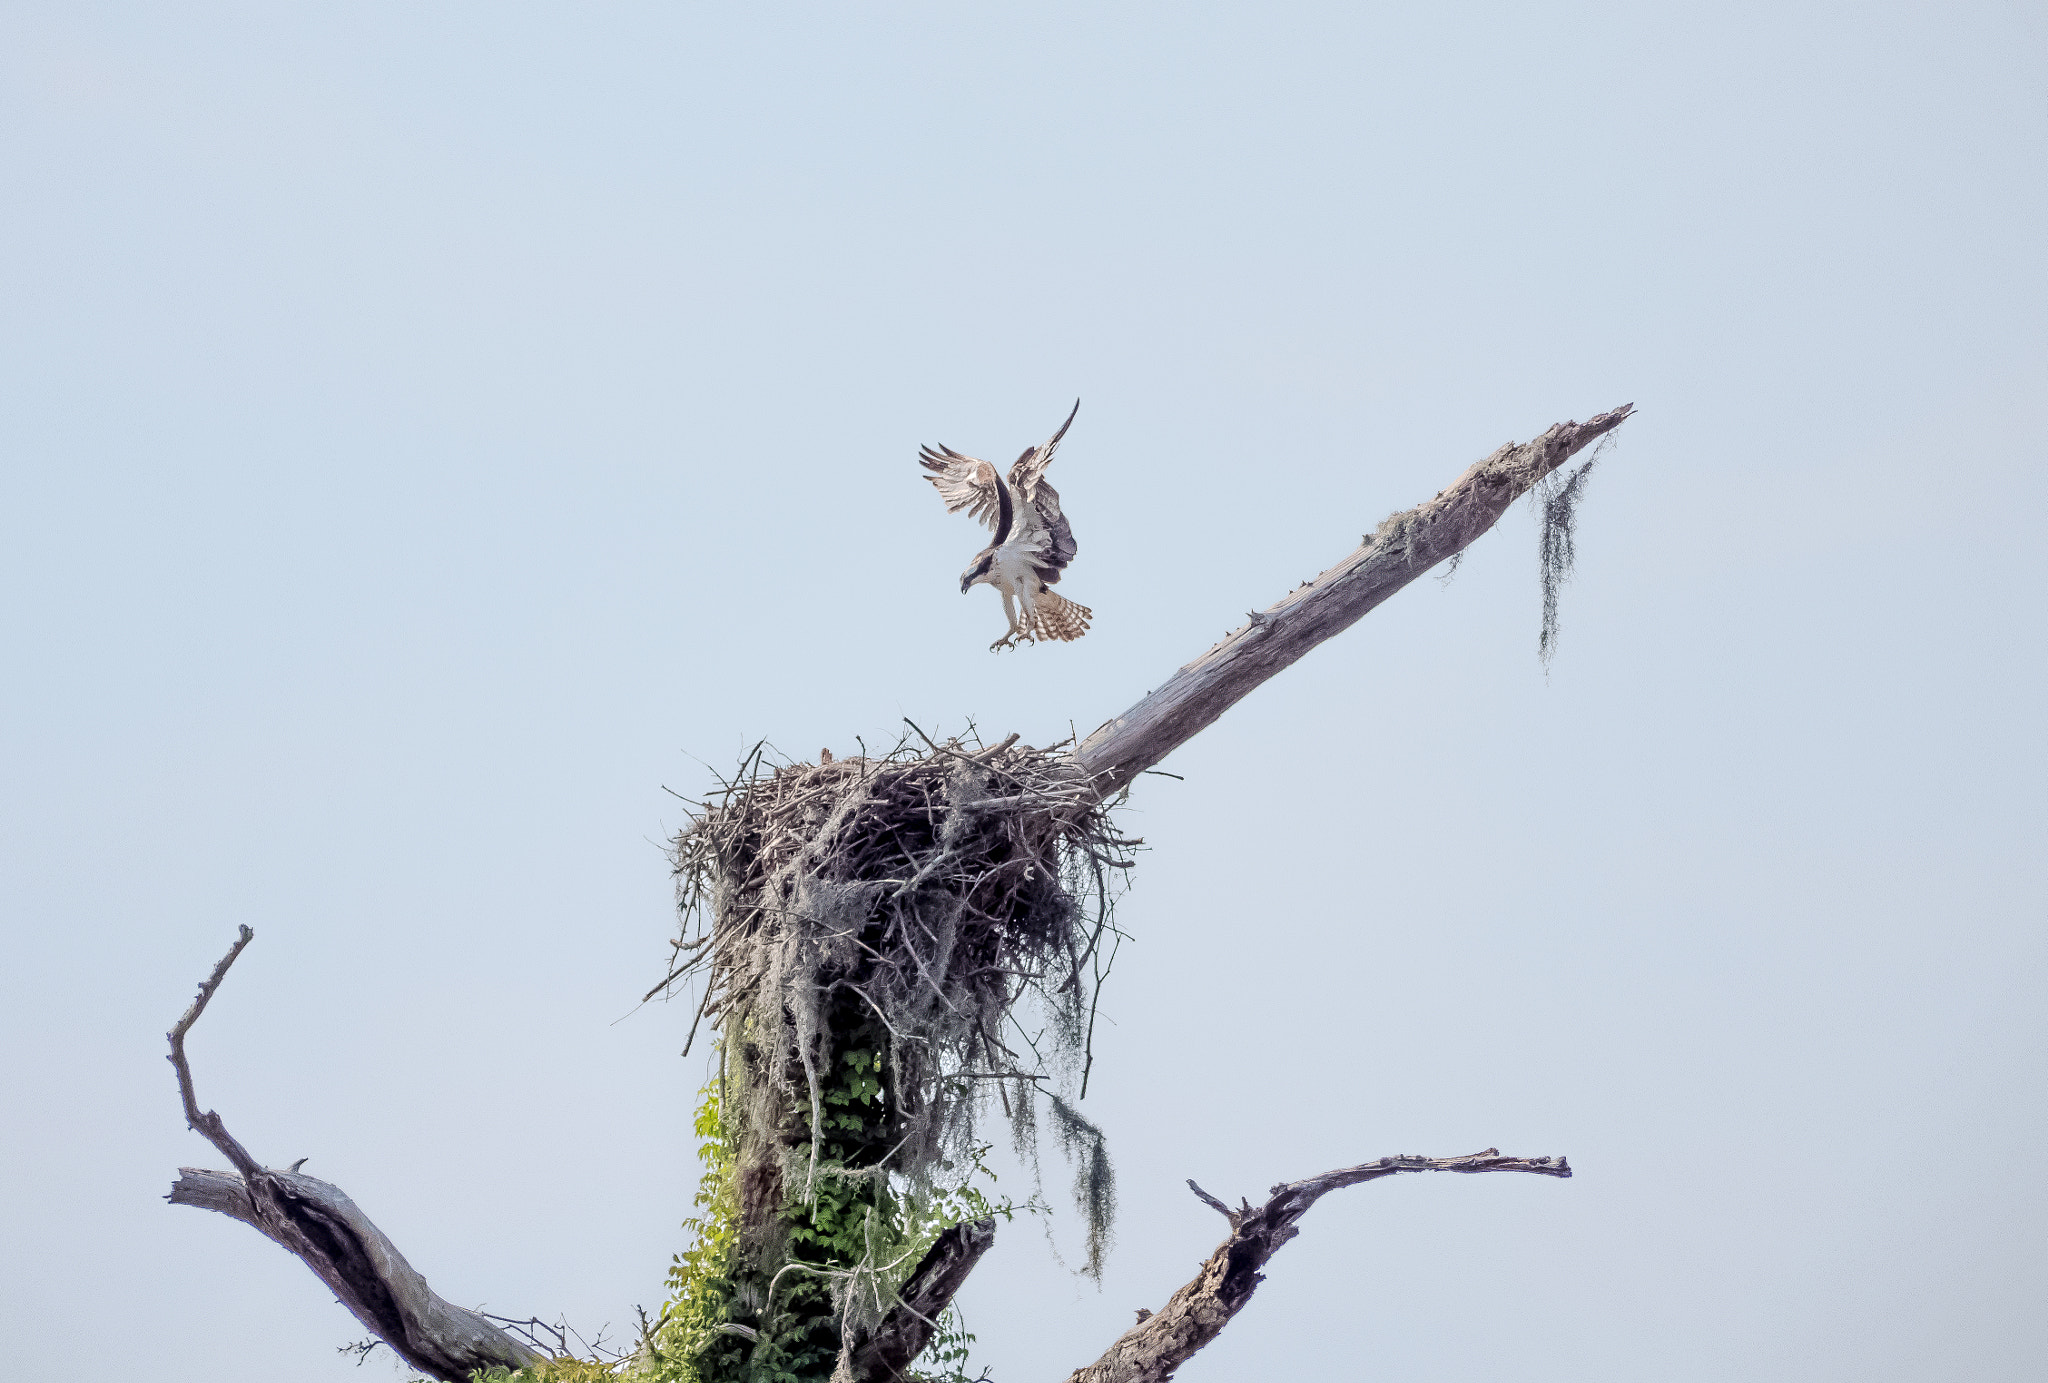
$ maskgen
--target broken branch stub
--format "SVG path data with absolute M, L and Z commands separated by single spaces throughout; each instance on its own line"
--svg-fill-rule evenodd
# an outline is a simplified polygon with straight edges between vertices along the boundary
M 1250 1298 L 1263 1278 L 1261 1269 L 1285 1243 L 1298 1234 L 1297 1222 L 1318 1199 L 1333 1190 L 1406 1172 L 1441 1171 L 1465 1173 L 1522 1172 L 1568 1179 L 1572 1174 L 1566 1158 L 1513 1159 L 1492 1149 L 1465 1157 L 1438 1159 L 1399 1155 L 1274 1187 L 1264 1205 L 1234 1210 L 1190 1182 L 1196 1196 L 1230 1220 L 1231 1231 L 1190 1282 L 1179 1288 L 1158 1313 L 1146 1313 L 1095 1362 L 1072 1373 L 1066 1383 L 1166 1383 L 1180 1366 L 1213 1339 Z
M 1510 505 L 1590 443 L 1614 430 L 1633 413 L 1632 403 L 1583 421 L 1559 423 L 1529 443 L 1506 445 L 1474 465 L 1428 502 L 1389 517 L 1342 561 L 1245 623 L 1127 710 L 1090 734 L 1076 750 L 1076 763 L 1102 797 L 1111 797 L 1214 721 L 1256 687 L 1356 621 L 1433 566 L 1463 551 L 1499 519 Z
M 261 1167 L 229 1132 L 216 1112 L 200 1111 L 183 1041 L 254 932 L 244 925 L 234 946 L 216 966 L 168 1037 L 187 1121 L 237 1168 L 233 1173 L 183 1167 L 167 1198 L 172 1203 L 212 1210 L 248 1224 L 301 1259 L 355 1317 L 413 1367 L 445 1383 L 460 1383 L 478 1370 L 497 1365 L 516 1368 L 540 1361 L 540 1356 L 477 1313 L 440 1299 L 391 1242 L 339 1187 L 302 1173 Z
M 872 1331 L 853 1331 L 845 1341 L 831 1383 L 895 1383 L 931 1340 L 940 1317 L 995 1239 L 996 1224 L 992 1218 L 960 1223 L 942 1232 L 898 1292 L 898 1302 Z

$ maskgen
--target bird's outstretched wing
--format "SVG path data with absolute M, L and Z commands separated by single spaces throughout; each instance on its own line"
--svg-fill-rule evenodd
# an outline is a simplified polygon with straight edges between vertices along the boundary
M 1080 401 L 1078 399 L 1067 418 L 1045 443 L 1027 449 L 1010 469 L 1009 476 L 1011 485 L 1026 504 L 1031 504 L 1036 497 L 1041 476 L 1052 459 L 1054 451 L 1077 414 Z M 1055 515 L 1057 510 L 1055 497 Z
M 973 518 L 992 529 L 997 526 L 1000 503 L 999 475 L 992 463 L 960 453 L 942 445 L 938 447 L 924 446 L 919 451 L 920 464 L 930 473 L 926 477 L 937 489 L 949 512 L 967 511 Z
M 1040 578 L 1048 585 L 1057 583 L 1064 569 L 1076 555 L 1078 547 L 1069 523 L 1061 511 L 1058 493 L 1050 484 L 1040 480 L 1035 486 L 1035 496 L 1029 504 L 1037 516 L 1040 535 L 1033 564 Z

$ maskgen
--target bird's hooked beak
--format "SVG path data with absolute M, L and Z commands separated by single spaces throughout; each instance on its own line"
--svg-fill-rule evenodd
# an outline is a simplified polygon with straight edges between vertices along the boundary
M 968 593 L 972 580 L 972 573 L 963 573 L 960 583 L 960 590 L 963 595 Z

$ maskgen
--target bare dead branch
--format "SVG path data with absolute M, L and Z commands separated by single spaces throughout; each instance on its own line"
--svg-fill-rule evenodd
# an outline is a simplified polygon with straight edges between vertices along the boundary
M 1617 428 L 1634 410 L 1631 403 L 1583 422 L 1558 423 L 1530 443 L 1506 445 L 1470 468 L 1431 500 L 1387 519 L 1345 559 L 1248 621 L 1122 714 L 1095 730 L 1076 749 L 1077 764 L 1103 798 L 1112 796 L 1211 723 L 1259 685 L 1353 623 L 1435 565 L 1458 554 L 1490 528 L 1511 504 L 1589 443 Z
M 1189 1182 L 1199 1198 L 1231 1219 L 1232 1232 L 1205 1262 L 1197 1277 L 1176 1291 L 1159 1313 L 1146 1313 L 1094 1363 L 1072 1373 L 1066 1383 L 1165 1383 L 1181 1365 L 1212 1340 L 1247 1302 L 1263 1278 L 1260 1270 L 1298 1231 L 1295 1224 L 1318 1199 L 1332 1190 L 1405 1172 L 1442 1171 L 1465 1173 L 1508 1171 L 1568 1178 L 1572 1173 L 1565 1158 L 1524 1159 L 1500 1156 L 1495 1149 L 1464 1157 L 1437 1159 L 1400 1155 L 1273 1187 L 1265 1204 L 1236 1211 Z
M 229 1133 L 217 1113 L 199 1111 L 183 1041 L 253 933 L 243 925 L 237 941 L 200 988 L 198 996 L 168 1035 L 187 1121 L 235 1165 L 235 1173 L 183 1167 L 167 1198 L 171 1203 L 212 1210 L 248 1224 L 301 1259 L 358 1319 L 415 1369 L 448 1383 L 459 1383 L 476 1370 L 498 1364 L 518 1368 L 541 1358 L 480 1315 L 440 1299 L 390 1241 L 337 1186 L 296 1171 L 264 1168 Z
M 938 1320 L 993 1242 L 996 1228 L 993 1218 L 958 1224 L 943 1232 L 899 1291 L 899 1302 L 870 1333 L 846 1341 L 831 1383 L 894 1383 L 932 1338 Z
M 253 938 L 253 930 L 242 924 L 236 941 L 201 984 L 193 1002 L 166 1036 L 171 1050 L 168 1058 L 177 1074 L 183 1106 L 189 1127 L 205 1136 L 245 1177 L 254 1177 L 261 1169 L 251 1156 L 227 1131 L 216 1112 L 198 1110 L 194 1085 L 184 1047 L 185 1036 L 201 1015 L 231 966 Z
M 1238 1212 L 1233 1211 L 1229 1206 L 1200 1187 L 1193 1179 L 1189 1177 L 1187 1184 L 1191 1190 L 1202 1202 L 1222 1215 L 1235 1227 L 1238 1220 Z

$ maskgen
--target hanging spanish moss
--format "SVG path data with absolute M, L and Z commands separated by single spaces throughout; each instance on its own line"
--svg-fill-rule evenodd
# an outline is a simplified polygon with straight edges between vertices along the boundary
M 720 1035 L 723 1129 L 735 1152 L 738 1280 L 770 1274 L 767 1288 L 738 1290 L 733 1319 L 771 1320 L 786 1288 L 774 1284 L 805 1242 L 804 1211 L 859 1185 L 872 1223 L 857 1262 L 824 1264 L 841 1333 L 886 1311 L 891 1265 L 906 1252 L 887 1227 L 919 1219 L 914 1208 L 976 1154 L 976 1122 L 999 1106 L 1026 1158 L 1034 1158 L 1040 1107 L 1076 1170 L 1076 1200 L 1088 1224 L 1088 1271 L 1099 1274 L 1114 1208 L 1114 1180 L 1101 1133 L 1071 1106 L 1087 1071 L 1097 993 L 1119 941 L 1110 913 L 1132 847 L 1063 747 L 1041 749 L 1005 742 L 905 740 L 883 754 L 770 765 L 759 748 L 672 842 L 682 926 L 670 972 L 655 993 L 694 980 L 700 987 L 691 1043 L 707 1024 Z M 875 1109 L 845 1095 L 847 1080 L 864 1096 L 872 1081 Z
M 1538 481 L 1530 494 L 1540 509 L 1539 560 L 1542 612 L 1539 636 L 1539 659 L 1547 671 L 1555 654 L 1559 635 L 1559 595 L 1562 585 L 1569 581 L 1575 569 L 1577 508 L 1594 467 L 1612 443 L 1615 434 L 1604 435 L 1588 459 L 1568 472 L 1557 469 Z

